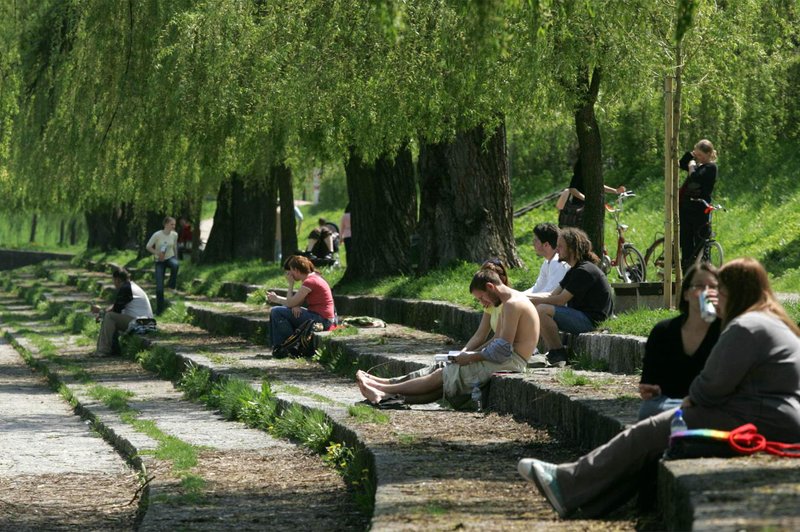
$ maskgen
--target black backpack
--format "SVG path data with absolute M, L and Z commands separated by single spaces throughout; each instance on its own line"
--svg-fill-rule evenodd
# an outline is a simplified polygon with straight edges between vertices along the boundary
M 313 335 L 315 322 L 312 320 L 307 320 L 300 325 L 282 344 L 274 348 L 272 354 L 274 358 L 288 358 L 286 357 L 296 358 L 311 357 L 314 353 L 314 339 Z

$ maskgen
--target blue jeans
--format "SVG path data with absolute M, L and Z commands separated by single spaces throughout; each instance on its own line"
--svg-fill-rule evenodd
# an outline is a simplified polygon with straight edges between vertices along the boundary
M 177 288 L 177 277 L 179 266 L 178 259 L 174 256 L 164 261 L 155 261 L 155 268 L 156 293 L 157 305 L 156 313 L 161 314 L 165 308 L 164 297 L 164 280 L 167 268 L 171 270 L 169 282 L 169 287 L 173 289 Z
M 573 334 L 578 334 L 591 331 L 595 328 L 594 324 L 588 316 L 582 312 L 566 306 L 555 306 L 553 318 L 557 325 L 559 330 Z
M 282 306 L 274 306 L 270 312 L 270 325 L 272 345 L 274 347 L 281 345 L 301 324 L 308 320 L 312 320 L 316 323 L 322 323 L 324 329 L 329 328 L 332 322 L 301 306 L 301 311 L 299 317 L 295 318 L 290 307 Z
M 671 398 L 664 395 L 660 395 L 650 399 L 642 401 L 638 415 L 638 420 L 642 420 L 672 409 L 680 407 L 682 402 L 682 398 Z

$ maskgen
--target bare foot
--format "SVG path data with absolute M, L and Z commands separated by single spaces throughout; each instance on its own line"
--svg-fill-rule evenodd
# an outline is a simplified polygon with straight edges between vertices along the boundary
M 357 376 L 356 380 L 360 391 L 363 397 L 368 398 L 368 393 L 366 390 L 364 382 Z
M 357 380 L 359 378 L 367 383 L 390 384 L 390 379 L 379 378 L 361 370 L 358 370 L 356 376 Z
M 363 384 L 362 393 L 370 402 L 374 404 L 378 404 L 386 395 L 385 393 L 377 389 L 372 387 L 367 384 Z

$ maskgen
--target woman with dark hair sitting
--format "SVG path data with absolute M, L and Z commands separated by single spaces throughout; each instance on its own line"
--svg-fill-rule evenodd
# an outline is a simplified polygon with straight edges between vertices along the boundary
M 687 271 L 683 281 L 679 304 L 680 316 L 657 323 L 650 333 L 646 345 L 639 391 L 643 401 L 640 407 L 638 419 L 644 419 L 661 412 L 679 407 L 684 397 L 688 394 L 691 383 L 703 368 L 708 357 L 720 334 L 720 320 L 716 318 L 710 323 L 703 318 L 699 301 L 701 293 L 705 292 L 711 302 L 716 302 L 718 284 L 716 267 L 707 263 L 696 263 Z
M 683 415 L 689 429 L 703 428 L 729 431 L 748 423 L 754 424 L 766 439 L 781 442 L 800 442 L 800 330 L 776 299 L 763 266 L 756 259 L 744 258 L 726 263 L 719 271 L 718 308 L 723 330 L 702 371 L 692 382 L 688 395 L 682 403 Z M 659 458 L 668 446 L 673 409 L 641 421 L 576 461 L 557 465 L 534 459 L 521 459 L 517 469 L 523 477 L 534 483 L 561 517 L 566 517 L 580 509 L 583 517 L 600 516 L 622 503 L 637 490 L 643 471 Z

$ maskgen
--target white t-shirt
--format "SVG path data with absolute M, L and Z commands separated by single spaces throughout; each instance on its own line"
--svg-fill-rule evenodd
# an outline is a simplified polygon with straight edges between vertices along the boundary
M 557 287 L 569 269 L 569 265 L 565 262 L 559 262 L 559 256 L 556 252 L 550 260 L 544 260 L 541 267 L 539 275 L 534 285 L 529 289 L 524 292 L 525 294 L 540 293 L 552 293 Z
M 134 318 L 143 317 L 153 318 L 152 308 L 147 294 L 135 282 L 130 282 L 133 300 L 128 303 L 122 311 L 122 314 L 134 317 Z
M 164 249 L 165 249 L 164 261 L 165 260 L 177 255 L 177 244 L 178 236 L 177 232 L 173 231 L 166 235 L 163 230 L 159 230 L 152 235 L 147 244 L 146 247 L 155 247 L 157 253 Z M 158 255 L 155 255 L 155 260 L 158 261 Z

